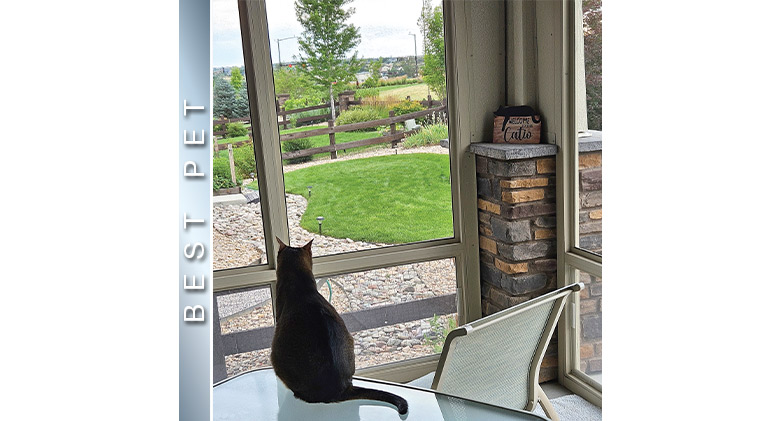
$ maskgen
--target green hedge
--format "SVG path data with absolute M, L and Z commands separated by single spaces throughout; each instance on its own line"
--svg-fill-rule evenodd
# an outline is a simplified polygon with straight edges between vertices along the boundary
M 382 119 L 383 117 L 380 111 L 373 107 L 369 107 L 357 106 L 343 112 L 337 118 L 335 122 L 336 126 L 358 123 Z M 365 128 L 367 129 L 354 130 L 357 131 L 375 131 L 375 128 Z

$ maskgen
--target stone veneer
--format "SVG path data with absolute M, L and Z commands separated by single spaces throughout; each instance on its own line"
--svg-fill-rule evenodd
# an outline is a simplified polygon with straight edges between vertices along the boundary
M 555 157 L 558 146 L 545 144 L 484 144 L 471 144 L 471 152 L 476 154 L 480 258 L 480 269 L 483 315 L 488 315 L 539 296 L 557 288 L 555 179 L 556 171 Z M 557 333 L 551 341 L 542 363 L 540 383 L 557 378 Z
M 579 195 L 580 201 L 579 224 L 579 247 L 598 254 L 602 254 L 602 171 L 601 132 L 592 131 L 592 136 L 581 139 L 579 143 L 579 154 L 578 158 L 579 168 Z
M 602 255 L 602 141 L 601 132 L 591 131 L 592 136 L 581 139 L 579 143 L 579 197 L 580 201 L 579 224 L 579 247 Z M 579 272 L 579 281 L 584 283 L 585 287 L 580 293 L 580 369 L 587 374 L 599 374 L 602 370 L 602 279 L 584 272 Z

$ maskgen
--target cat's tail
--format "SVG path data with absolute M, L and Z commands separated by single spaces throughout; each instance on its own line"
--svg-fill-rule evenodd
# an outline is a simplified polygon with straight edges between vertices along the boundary
M 405 399 L 397 395 L 387 392 L 375 389 L 364 388 L 355 386 L 351 386 L 344 394 L 344 400 L 349 400 L 362 399 L 383 401 L 394 405 L 397 409 L 400 415 L 405 415 L 408 411 L 408 404 Z

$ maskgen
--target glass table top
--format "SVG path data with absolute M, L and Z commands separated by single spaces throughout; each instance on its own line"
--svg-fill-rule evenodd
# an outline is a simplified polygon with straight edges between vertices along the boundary
M 216 385 L 213 389 L 213 420 L 271 420 L 292 421 L 309 420 L 326 421 L 330 420 L 349 421 L 367 420 L 376 421 L 386 420 L 425 421 L 455 420 L 459 421 L 474 420 L 547 420 L 531 412 L 511 410 L 413 387 L 363 378 L 354 378 L 353 385 L 384 390 L 403 397 L 409 402 L 409 413 L 403 417 L 398 414 L 394 406 L 383 402 L 364 400 L 358 400 L 327 404 L 310 404 L 297 399 L 292 394 L 275 375 L 272 369 L 261 369 L 239 375 Z

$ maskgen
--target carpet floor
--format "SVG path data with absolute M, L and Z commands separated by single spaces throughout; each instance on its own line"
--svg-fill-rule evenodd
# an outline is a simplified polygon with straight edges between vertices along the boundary
M 572 394 L 559 397 L 550 400 L 561 421 L 602 421 L 601 408 L 594 405 L 577 395 Z M 540 415 L 545 416 L 544 411 L 538 404 L 533 412 Z

